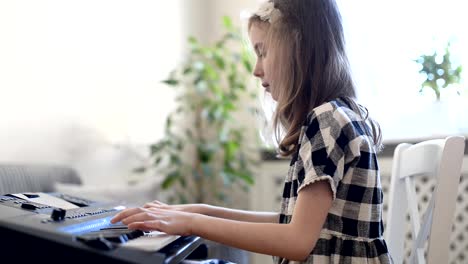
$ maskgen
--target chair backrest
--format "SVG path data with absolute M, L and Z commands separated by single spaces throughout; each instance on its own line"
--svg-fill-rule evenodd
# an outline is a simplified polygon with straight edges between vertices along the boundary
M 411 229 L 413 242 L 410 257 L 406 263 L 427 263 L 431 264 L 442 263 L 448 263 L 449 247 L 455 209 L 458 186 L 460 178 L 465 146 L 465 138 L 461 136 L 453 136 L 443 139 L 429 140 L 415 144 L 400 143 L 397 147 L 394 154 L 389 195 L 389 202 L 385 238 L 390 252 L 396 264 L 402 263 L 404 258 L 404 247 L 407 211 L 409 210 Z M 436 182 L 433 194 L 422 219 L 418 209 L 418 204 L 414 182 L 414 178 L 422 175 L 433 176 Z M 424 256 L 426 241 L 427 243 L 427 260 Z

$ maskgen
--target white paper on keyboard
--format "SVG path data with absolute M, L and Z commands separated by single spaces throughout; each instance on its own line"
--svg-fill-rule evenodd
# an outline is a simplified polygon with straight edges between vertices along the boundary
M 124 247 L 133 248 L 145 251 L 153 252 L 157 251 L 161 249 L 165 246 L 179 238 L 180 236 L 173 235 L 169 235 L 165 233 L 157 231 L 153 231 L 148 233 L 143 236 L 130 240 L 122 245 L 120 246 Z
M 46 193 L 41 192 L 37 192 L 35 193 L 25 193 L 28 194 L 33 194 L 39 196 L 37 197 L 30 198 L 25 195 L 26 194 L 20 193 L 12 194 L 12 195 L 17 197 L 18 198 L 34 202 L 36 203 L 50 206 L 64 209 L 68 210 L 69 209 L 74 209 L 79 208 L 78 206 L 65 200 L 51 195 Z

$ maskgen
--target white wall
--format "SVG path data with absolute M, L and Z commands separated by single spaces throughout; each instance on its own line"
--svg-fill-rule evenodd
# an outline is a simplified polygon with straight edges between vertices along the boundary
M 183 35 L 182 4 L 180 0 L 167 2 L 153 1 L 140 1 L 136 2 L 107 0 L 68 1 L 60 0 L 38 1 L 0 1 L 0 162 L 69 164 L 77 168 L 84 178 L 85 184 L 103 184 L 110 181 L 123 182 L 139 159 L 126 150 L 118 149 L 114 145 L 148 143 L 161 136 L 163 131 L 161 127 L 167 114 L 172 108 L 173 95 L 171 90 L 160 83 L 182 58 Z

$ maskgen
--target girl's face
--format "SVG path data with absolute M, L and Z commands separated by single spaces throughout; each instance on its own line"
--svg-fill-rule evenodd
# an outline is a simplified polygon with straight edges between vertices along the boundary
M 261 81 L 263 86 L 267 92 L 271 93 L 274 100 L 274 92 L 273 94 L 270 85 L 272 82 L 271 60 L 268 59 L 267 54 L 266 40 L 268 27 L 269 25 L 265 23 L 261 23 L 257 22 L 252 24 L 249 33 L 251 43 L 254 49 L 257 56 L 257 61 L 253 73 L 254 76 L 258 77 Z

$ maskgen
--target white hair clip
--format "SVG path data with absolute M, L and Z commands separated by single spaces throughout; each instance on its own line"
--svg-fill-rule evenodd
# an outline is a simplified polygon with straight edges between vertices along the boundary
M 267 1 L 268 2 L 264 2 L 254 14 L 258 16 L 262 21 L 269 22 L 270 24 L 275 22 L 281 17 L 281 13 L 279 9 L 275 8 L 273 2 Z

